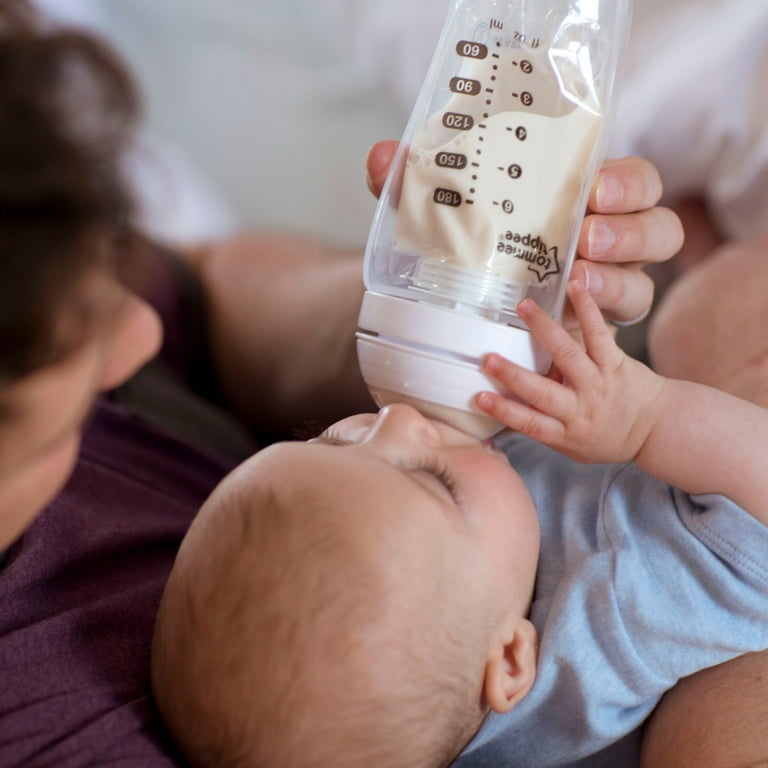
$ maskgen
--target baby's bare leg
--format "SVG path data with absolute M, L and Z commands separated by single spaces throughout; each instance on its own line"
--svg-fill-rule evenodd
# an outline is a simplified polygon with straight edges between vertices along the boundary
M 768 408 L 768 236 L 722 247 L 708 259 L 684 274 L 666 293 L 650 326 L 649 345 L 652 362 L 662 374 L 702 381 Z M 665 696 L 648 723 L 643 745 L 642 768 L 742 768 L 768 766 L 768 652 L 746 656 L 686 678 Z

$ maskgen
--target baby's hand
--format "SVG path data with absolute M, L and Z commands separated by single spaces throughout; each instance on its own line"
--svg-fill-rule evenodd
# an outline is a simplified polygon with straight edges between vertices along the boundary
M 568 290 L 583 337 L 585 349 L 529 298 L 518 305 L 518 314 L 528 325 L 534 336 L 551 357 L 562 376 L 562 382 L 533 373 L 495 354 L 488 355 L 483 364 L 484 371 L 497 380 L 521 401 L 488 392 L 477 395 L 478 407 L 506 425 L 584 463 L 630 461 L 637 456 L 655 422 L 657 411 L 655 405 L 664 386 L 664 379 L 639 362 L 626 355 L 617 345 L 594 300 L 580 281 L 570 281 Z

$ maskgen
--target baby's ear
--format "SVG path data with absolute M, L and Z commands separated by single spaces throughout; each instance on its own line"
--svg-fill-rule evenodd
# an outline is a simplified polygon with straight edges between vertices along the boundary
M 504 713 L 510 710 L 529 692 L 535 679 L 538 647 L 538 640 L 535 626 L 526 618 L 520 618 L 515 622 L 511 622 L 509 627 L 494 647 L 490 648 L 485 670 L 484 691 L 485 699 L 489 707 L 497 713 Z

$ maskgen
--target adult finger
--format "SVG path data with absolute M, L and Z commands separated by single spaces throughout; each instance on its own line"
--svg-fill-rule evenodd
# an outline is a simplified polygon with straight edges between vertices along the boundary
M 683 228 L 679 217 L 670 209 L 663 207 L 655 207 L 632 214 L 604 215 L 594 214 L 587 216 L 581 229 L 578 247 L 579 255 L 592 261 L 623 263 L 640 262 L 648 264 L 666 261 L 681 250 L 684 238 Z
M 398 142 L 394 140 L 385 140 L 376 143 L 370 147 L 367 157 L 366 164 L 367 177 L 366 181 L 369 189 L 376 197 L 380 196 L 385 181 L 390 167 L 398 147 Z
M 592 212 L 605 214 L 630 213 L 647 209 L 657 205 L 662 195 L 662 183 L 658 172 L 653 164 L 642 158 L 631 156 L 623 158 L 606 160 L 597 174 L 591 190 L 588 205 Z

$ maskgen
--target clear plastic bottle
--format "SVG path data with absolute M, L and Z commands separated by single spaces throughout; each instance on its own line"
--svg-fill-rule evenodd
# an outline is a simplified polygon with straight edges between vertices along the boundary
M 495 351 L 533 370 L 545 372 L 551 364 L 514 311 L 519 300 L 530 295 L 554 318 L 561 318 L 566 286 L 591 183 L 602 157 L 603 138 L 618 61 L 628 33 L 631 0 L 454 0 L 430 67 L 380 199 L 368 241 L 364 271 L 366 291 L 359 318 L 358 355 L 365 380 L 377 403 L 410 402 L 422 411 L 484 438 L 498 431 L 502 425 L 476 409 L 471 401 L 478 390 L 499 388 L 479 371 L 483 355 Z

